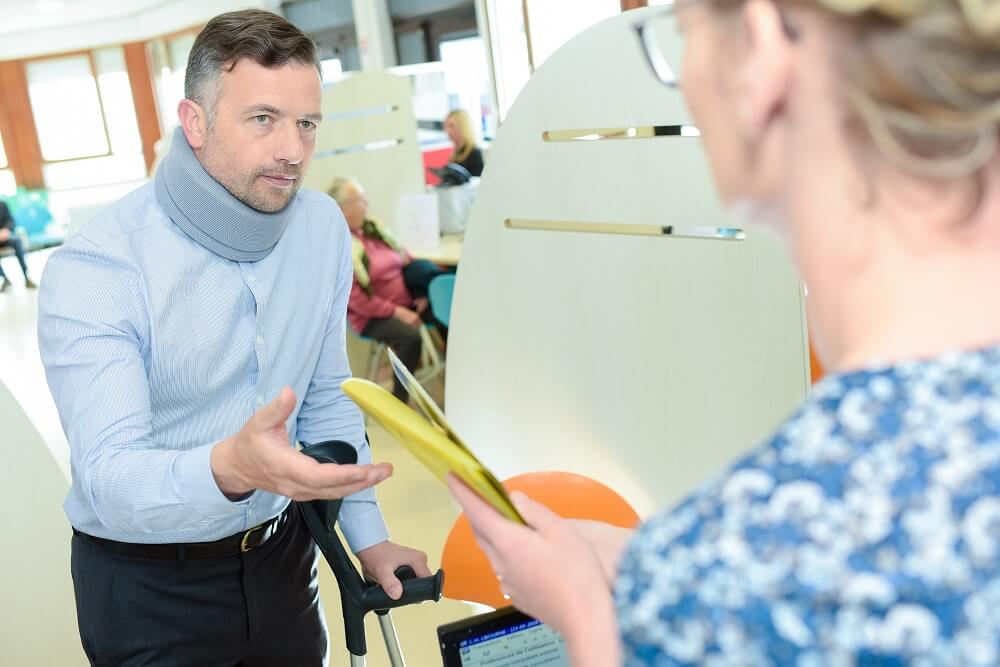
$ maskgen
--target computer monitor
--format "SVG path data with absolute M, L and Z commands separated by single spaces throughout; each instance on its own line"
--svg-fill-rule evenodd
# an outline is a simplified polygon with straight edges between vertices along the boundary
M 537 620 L 518 611 L 511 606 L 490 613 L 476 616 L 438 627 L 438 634 L 444 667 L 571 667 L 564 640 L 554 631 Z

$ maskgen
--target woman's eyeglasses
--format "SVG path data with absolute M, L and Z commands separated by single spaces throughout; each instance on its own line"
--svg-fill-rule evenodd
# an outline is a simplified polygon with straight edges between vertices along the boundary
M 680 83 L 678 78 L 681 52 L 681 39 L 676 14 L 678 7 L 678 2 L 671 2 L 661 11 L 633 26 L 637 34 L 646 59 L 656 77 L 664 84 L 672 88 L 678 88 Z
M 677 11 L 702 0 L 673 0 L 660 11 L 633 26 L 641 44 L 645 57 L 653 72 L 660 82 L 672 88 L 680 88 L 679 74 L 682 55 L 682 40 L 677 18 Z M 788 20 L 780 5 L 776 3 L 781 18 L 783 31 L 789 40 L 796 42 L 799 38 L 799 31 Z

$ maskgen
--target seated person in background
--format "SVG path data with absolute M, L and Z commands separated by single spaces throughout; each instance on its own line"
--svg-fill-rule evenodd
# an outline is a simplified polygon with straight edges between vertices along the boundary
M 38 286 L 28 277 L 28 271 L 24 255 L 24 250 L 22 242 L 14 233 L 15 223 L 6 202 L 0 201 L 0 249 L 11 246 L 14 250 L 24 276 L 26 288 L 34 288 Z M 0 292 L 4 291 L 12 284 L 7 277 L 0 264 Z
M 409 254 L 379 222 L 368 215 L 368 201 L 361 185 L 354 179 L 337 178 L 327 192 L 340 206 L 352 233 L 352 254 L 354 266 L 354 279 L 347 310 L 348 322 L 357 333 L 389 345 L 409 369 L 414 370 L 419 360 L 422 342 L 419 330 L 423 322 L 432 322 L 426 287 L 442 271 L 426 260 L 413 260 Z M 394 394 L 405 402 L 408 394 L 399 381 L 395 379 Z
M 477 145 L 469 114 L 463 109 L 452 110 L 447 116 L 444 125 L 445 130 L 455 149 L 449 159 L 450 162 L 458 164 L 465 168 L 473 177 L 480 177 L 484 167 L 484 163 L 481 149 Z

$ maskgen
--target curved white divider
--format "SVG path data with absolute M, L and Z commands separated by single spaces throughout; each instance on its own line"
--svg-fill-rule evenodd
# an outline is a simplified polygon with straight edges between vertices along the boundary
M 395 227 L 398 202 L 405 196 L 424 193 L 424 176 L 410 84 L 406 78 L 378 70 L 353 74 L 325 89 L 322 100 L 323 123 L 319 126 L 314 159 L 302 183 L 307 187 L 326 193 L 335 177 L 356 177 L 363 185 L 371 205 L 371 212 L 391 227 Z
M 3 610 L 0 625 L 0 663 L 7 665 L 56 665 L 63 667 L 87 664 L 79 640 L 69 562 L 71 529 L 62 507 L 69 485 L 56 461 L 20 405 L 4 384 L 0 381 L 0 422 L 3 426 L 3 463 L 0 467 L 0 487 L 3 499 L 0 503 L 0 524 L 3 534 L 0 556 L 0 604 Z
M 536 71 L 511 109 L 493 145 L 467 231 L 453 308 L 447 375 L 448 419 L 501 479 L 530 470 L 569 470 L 601 480 L 623 494 L 644 515 L 676 500 L 764 436 L 794 407 L 808 389 L 808 369 L 802 291 L 784 254 L 774 241 L 750 229 L 742 241 L 725 231 L 720 239 L 643 234 L 641 225 L 695 229 L 731 227 L 715 195 L 704 156 L 678 92 L 660 85 L 645 63 L 632 24 L 657 8 L 611 18 L 571 40 Z M 520 230 L 521 222 L 546 221 L 624 225 L 622 234 Z M 556 141 L 563 130 L 580 130 L 585 140 Z

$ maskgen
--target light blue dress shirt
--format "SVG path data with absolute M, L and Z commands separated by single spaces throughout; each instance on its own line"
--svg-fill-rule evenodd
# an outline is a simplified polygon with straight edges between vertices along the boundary
M 216 443 L 236 433 L 257 409 L 273 399 L 284 385 L 294 389 L 298 402 L 287 424 L 290 442 L 316 443 L 337 438 L 356 445 L 360 464 L 372 461 L 359 409 L 340 391 L 340 383 L 351 375 L 345 347 L 345 314 L 353 276 L 349 228 L 332 198 L 302 189 L 293 203 L 288 226 L 272 252 L 261 261 L 243 263 L 224 259 L 191 240 L 162 212 L 150 183 L 131 193 L 75 233 L 47 262 L 39 297 L 39 342 L 47 377 L 71 450 L 72 485 L 64 506 L 70 521 L 78 530 L 98 537 L 137 543 L 199 542 L 216 540 L 260 524 L 283 510 L 289 499 L 260 490 L 235 503 L 221 493 L 210 469 L 210 451 Z M 354 552 L 388 539 L 373 488 L 346 498 L 339 517 L 343 532 Z

